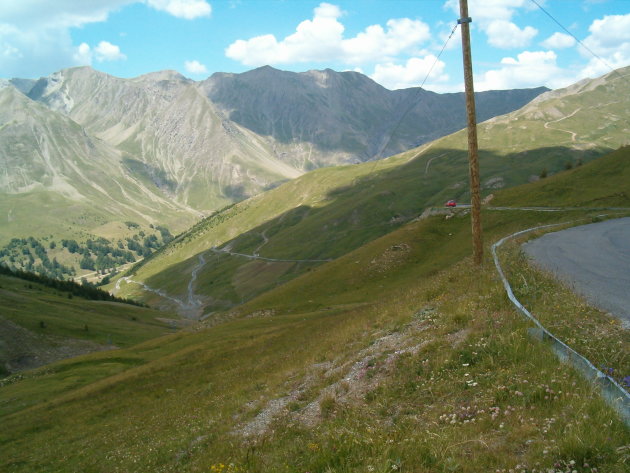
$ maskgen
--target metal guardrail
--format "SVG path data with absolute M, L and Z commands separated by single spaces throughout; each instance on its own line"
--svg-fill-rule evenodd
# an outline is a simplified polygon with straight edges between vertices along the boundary
M 594 366 L 588 359 L 581 355 L 563 342 L 546 329 L 516 298 L 508 281 L 501 267 L 496 250 L 506 241 L 520 235 L 537 230 L 559 226 L 575 222 L 564 222 L 562 223 L 539 226 L 520 231 L 505 237 L 492 245 L 491 249 L 495 265 L 510 300 L 522 314 L 535 324 L 536 328 L 529 328 L 529 333 L 532 337 L 549 344 L 556 355 L 561 361 L 569 363 L 586 377 L 592 383 L 600 389 L 602 396 L 609 405 L 618 412 L 621 418 L 628 428 L 630 428 L 630 394 L 612 378 Z

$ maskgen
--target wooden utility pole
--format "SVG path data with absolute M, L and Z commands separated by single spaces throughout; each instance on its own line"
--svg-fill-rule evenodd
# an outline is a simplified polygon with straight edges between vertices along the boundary
M 458 22 L 461 26 L 466 102 L 468 130 L 468 146 L 471 204 L 472 239 L 473 243 L 474 264 L 481 265 L 483 256 L 483 248 L 481 220 L 480 185 L 478 155 L 478 147 L 476 119 L 471 52 L 470 41 L 470 25 L 471 19 L 468 15 L 468 7 L 467 0 L 459 0 L 460 6 L 460 18 Z

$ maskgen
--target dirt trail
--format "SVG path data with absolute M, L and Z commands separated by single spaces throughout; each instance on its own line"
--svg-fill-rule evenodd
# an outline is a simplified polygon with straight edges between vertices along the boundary
M 433 157 L 427 161 L 425 168 L 425 175 L 428 175 L 429 168 L 431 164 L 434 160 L 445 156 L 450 153 L 443 153 L 439 155 L 434 157 Z
M 216 253 L 228 254 L 232 256 L 239 256 L 244 257 L 250 259 L 254 259 L 273 262 L 328 262 L 334 260 L 332 259 L 283 259 L 263 257 L 256 254 L 251 255 L 234 252 L 230 251 L 227 247 L 225 248 L 218 248 L 214 247 L 210 249 Z
M 263 241 L 253 252 L 253 256 L 258 256 L 260 249 L 264 246 L 269 242 L 269 240 L 266 234 L 267 230 L 267 229 L 260 233 L 260 234 L 263 239 Z M 284 216 L 284 214 L 280 220 L 281 223 Z
M 552 123 L 556 123 L 563 120 L 570 118 L 581 110 L 581 107 L 580 107 L 570 114 L 558 119 L 549 121 L 544 124 L 544 128 L 563 132 L 571 134 L 571 141 L 576 143 L 576 139 L 577 135 L 575 132 L 568 130 L 558 128 L 550 127 L 549 124 Z
M 194 290 L 198 272 L 205 266 L 206 262 L 202 252 L 199 256 L 199 262 L 193 269 L 191 273 L 191 278 L 188 284 L 187 288 L 188 292 L 188 296 L 187 311 L 196 316 L 190 318 L 199 318 L 203 309 L 202 303 L 201 299 L 194 294 Z

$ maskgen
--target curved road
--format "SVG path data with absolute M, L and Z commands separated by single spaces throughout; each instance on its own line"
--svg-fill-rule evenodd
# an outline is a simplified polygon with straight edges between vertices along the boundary
M 542 267 L 552 272 L 585 296 L 590 303 L 620 318 L 625 327 L 630 328 L 630 217 L 626 217 L 572 228 L 544 235 L 523 245 L 524 251 Z

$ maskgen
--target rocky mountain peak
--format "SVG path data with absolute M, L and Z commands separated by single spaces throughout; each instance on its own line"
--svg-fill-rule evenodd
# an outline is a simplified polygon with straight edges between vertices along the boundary
M 163 70 L 142 75 L 132 79 L 135 82 L 156 82 L 167 81 L 190 82 L 195 82 L 187 78 L 178 72 L 174 70 Z

